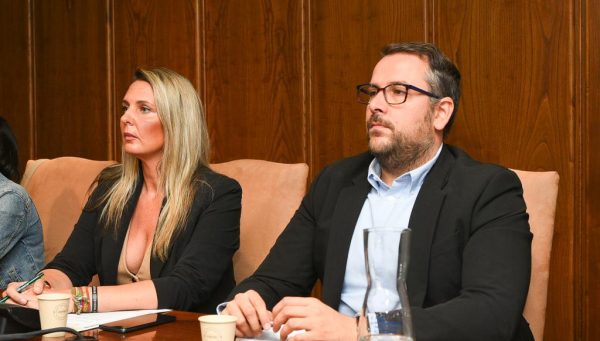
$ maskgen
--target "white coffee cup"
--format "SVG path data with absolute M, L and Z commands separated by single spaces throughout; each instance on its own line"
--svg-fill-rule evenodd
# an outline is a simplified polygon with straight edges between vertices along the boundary
M 70 300 L 72 296 L 70 294 L 56 293 L 49 294 L 42 294 L 37 297 L 40 317 L 41 329 L 46 329 L 60 327 L 66 327 Z M 49 337 L 60 337 L 64 336 L 65 332 L 56 332 L 43 335 Z
M 207 315 L 199 317 L 202 339 L 204 341 L 234 341 L 235 337 L 236 323 L 237 317 L 230 315 Z

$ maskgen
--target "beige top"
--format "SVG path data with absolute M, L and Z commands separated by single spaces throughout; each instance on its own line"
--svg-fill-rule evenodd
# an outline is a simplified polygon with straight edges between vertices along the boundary
M 123 246 L 120 257 L 118 267 L 117 280 L 117 284 L 125 284 L 134 282 L 138 282 L 143 280 L 147 280 L 151 279 L 150 267 L 151 249 L 151 245 L 149 245 L 144 255 L 139 271 L 135 274 L 130 271 L 127 267 L 126 258 L 129 230 L 128 229 Z

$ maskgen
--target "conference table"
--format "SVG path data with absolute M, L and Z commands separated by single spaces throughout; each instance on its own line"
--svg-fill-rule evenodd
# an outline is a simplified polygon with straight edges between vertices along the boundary
M 150 340 L 154 341 L 171 340 L 193 340 L 198 341 L 202 339 L 201 337 L 198 317 L 204 314 L 179 311 L 172 311 L 165 314 L 176 316 L 176 321 L 145 329 L 134 332 L 123 334 L 95 329 L 82 332 L 83 335 L 90 336 L 94 336 L 99 340 L 103 341 L 112 340 Z M 73 335 L 67 333 L 64 338 L 60 338 L 36 337 L 31 340 L 55 341 L 68 340 L 73 339 Z

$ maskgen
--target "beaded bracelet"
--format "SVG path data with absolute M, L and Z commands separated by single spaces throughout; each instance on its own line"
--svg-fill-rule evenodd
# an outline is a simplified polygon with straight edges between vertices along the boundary
M 87 313 L 91 312 L 91 303 L 90 298 L 91 296 L 89 291 L 89 287 L 85 286 L 87 287 L 81 287 L 83 294 L 82 311 L 83 312 Z
M 71 293 L 73 297 L 75 312 L 78 315 L 84 312 L 91 312 L 92 308 L 90 302 L 89 287 L 71 287 Z
M 75 311 L 74 311 L 77 315 L 81 314 L 82 310 L 82 302 L 83 296 L 82 298 L 82 293 L 79 287 L 72 287 L 71 290 L 72 297 L 74 305 Z

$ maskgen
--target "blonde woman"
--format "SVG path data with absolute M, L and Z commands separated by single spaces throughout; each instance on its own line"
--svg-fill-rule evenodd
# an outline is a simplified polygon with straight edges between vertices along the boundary
M 6 292 L 18 304 L 37 307 L 36 295 L 45 292 L 71 292 L 73 298 L 72 312 L 85 312 L 164 308 L 204 312 L 212 312 L 234 286 L 232 256 L 239 246 L 239 223 L 241 208 L 241 188 L 236 181 L 211 171 L 208 165 L 209 151 L 209 139 L 205 120 L 200 101 L 191 83 L 180 75 L 168 69 L 160 68 L 149 70 L 137 70 L 133 81 L 123 99 L 120 123 L 122 138 L 122 163 L 105 169 L 98 177 L 96 187 L 63 250 L 43 269 L 44 277 L 22 294 L 15 292 L 19 283 L 11 283 Z M 95 274 L 99 276 L 101 287 L 91 287 L 87 285 Z

